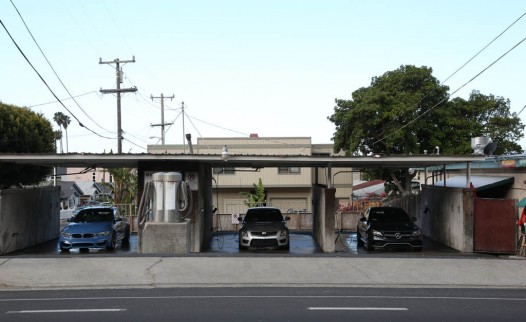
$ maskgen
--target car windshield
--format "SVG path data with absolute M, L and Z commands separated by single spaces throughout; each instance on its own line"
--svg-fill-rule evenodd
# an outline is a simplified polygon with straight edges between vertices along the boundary
M 265 221 L 283 221 L 283 217 L 281 213 L 278 209 L 252 209 L 247 212 L 247 213 L 244 219 L 244 220 L 248 222 Z
M 83 222 L 94 222 L 113 221 L 114 217 L 113 218 L 113 213 L 111 209 L 92 209 L 88 210 L 85 210 L 76 215 L 74 222 L 78 223 Z
M 369 215 L 369 221 L 378 222 L 407 222 L 411 221 L 409 217 L 403 210 L 396 208 L 383 208 L 379 209 L 372 209 Z

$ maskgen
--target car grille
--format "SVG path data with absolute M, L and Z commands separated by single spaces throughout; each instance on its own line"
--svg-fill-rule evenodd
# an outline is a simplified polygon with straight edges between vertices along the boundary
M 251 235 L 254 236 L 263 237 L 276 236 L 278 232 L 276 231 L 267 231 L 263 232 L 257 231 L 251 231 Z
M 252 239 L 250 246 L 278 246 L 278 243 L 276 239 Z
M 95 235 L 92 233 L 86 233 L 84 234 L 72 234 L 72 237 L 75 238 L 91 238 Z
M 412 237 L 412 232 L 402 232 L 394 231 L 392 232 L 385 232 L 383 233 L 384 237 L 391 239 L 406 239 Z

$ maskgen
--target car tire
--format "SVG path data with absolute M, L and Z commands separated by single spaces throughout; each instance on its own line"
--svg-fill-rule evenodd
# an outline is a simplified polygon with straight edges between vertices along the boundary
M 111 243 L 106 246 L 107 251 L 108 250 L 114 250 L 116 246 L 116 236 L 115 232 L 113 232 L 112 237 L 110 242 Z
M 370 243 L 371 238 L 369 237 L 371 237 L 368 232 L 366 235 L 367 237 L 366 242 L 364 246 L 367 251 L 373 251 L 374 249 Z
M 130 226 L 128 225 L 126 225 L 124 233 L 124 236 L 122 241 L 122 245 L 124 246 L 128 246 L 130 243 Z

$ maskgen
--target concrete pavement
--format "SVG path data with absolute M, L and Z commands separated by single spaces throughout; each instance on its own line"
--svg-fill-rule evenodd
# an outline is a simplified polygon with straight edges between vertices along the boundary
M 160 256 L 110 257 L 76 257 L 42 258 L 10 257 L 0 258 L 0 290 L 81 288 L 162 287 L 219 286 L 223 287 L 266 286 L 292 286 L 305 287 L 328 286 L 340 287 L 367 286 L 402 287 L 487 287 L 526 288 L 526 260 L 522 258 L 472 258 L 468 257 L 420 258 L 393 258 L 339 257 L 322 254 L 318 256 L 293 257 L 289 256 L 234 257 L 222 256 L 203 256 L 197 255 L 164 257 Z

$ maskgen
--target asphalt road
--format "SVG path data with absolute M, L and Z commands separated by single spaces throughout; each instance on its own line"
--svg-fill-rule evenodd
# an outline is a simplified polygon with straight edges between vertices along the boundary
M 526 289 L 436 288 L 293 288 L 286 287 L 214 288 L 198 288 L 107 289 L 91 290 L 32 291 L 0 292 L 0 321 L 7 321 L 176 321 L 347 321 L 351 320 L 378 321 L 522 321 L 526 313 Z

